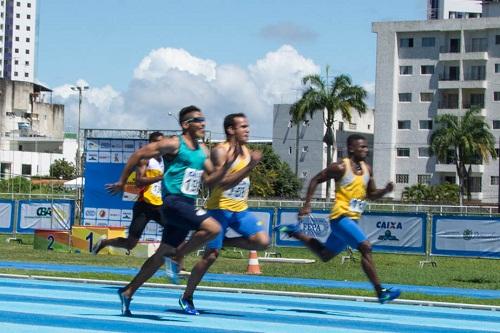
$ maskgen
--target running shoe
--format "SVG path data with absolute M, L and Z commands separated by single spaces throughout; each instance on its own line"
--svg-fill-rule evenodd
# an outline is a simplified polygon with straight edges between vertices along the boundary
M 93 245 L 91 250 L 91 254 L 96 255 L 97 255 L 102 248 L 103 242 L 106 238 L 104 237 L 102 237 Z
M 292 237 L 294 233 L 297 233 L 301 231 L 300 226 L 299 224 L 283 224 L 285 225 L 280 225 L 276 226 L 273 230 L 277 232 L 281 232 L 284 233 L 290 237 Z
M 117 291 L 119 297 L 121 302 L 121 307 L 122 315 L 127 316 L 132 316 L 132 314 L 129 308 L 132 298 L 124 295 L 125 288 L 119 288 Z
M 379 302 L 382 304 L 389 302 L 399 297 L 401 293 L 402 292 L 398 289 L 390 289 L 392 288 L 387 289 L 383 288 L 385 289 L 382 289 L 378 297 Z
M 173 284 L 179 284 L 178 273 L 178 264 L 173 260 L 169 257 L 165 257 L 165 271 L 168 278 L 170 279 Z
M 179 299 L 179 304 L 180 306 L 186 314 L 193 315 L 198 315 L 200 314 L 196 309 L 195 307 L 192 299 L 188 299 L 184 298 L 181 296 Z

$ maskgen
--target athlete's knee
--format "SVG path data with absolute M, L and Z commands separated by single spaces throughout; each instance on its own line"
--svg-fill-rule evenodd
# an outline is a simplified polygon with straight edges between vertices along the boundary
M 217 259 L 219 255 L 219 249 L 208 249 L 203 257 L 206 262 L 210 265 L 212 265 Z
M 210 237 L 214 237 L 217 235 L 218 235 L 221 230 L 220 224 L 214 219 L 212 218 L 210 218 L 202 222 L 201 229 L 204 230 Z
M 266 233 L 260 232 L 248 238 L 253 244 L 255 248 L 255 250 L 263 250 L 267 249 L 270 244 L 269 236 Z
M 363 241 L 363 242 L 359 244 L 358 249 L 363 256 L 365 256 L 371 254 L 372 250 L 372 247 L 369 241 Z
M 139 240 L 135 238 L 127 238 L 126 243 L 126 249 L 128 250 L 132 250 L 137 244 Z

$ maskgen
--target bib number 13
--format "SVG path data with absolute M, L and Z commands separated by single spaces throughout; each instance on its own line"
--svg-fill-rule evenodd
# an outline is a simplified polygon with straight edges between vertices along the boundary
M 190 195 L 197 195 L 199 190 L 203 170 L 200 170 L 188 168 L 185 171 L 182 183 L 181 189 L 182 193 Z

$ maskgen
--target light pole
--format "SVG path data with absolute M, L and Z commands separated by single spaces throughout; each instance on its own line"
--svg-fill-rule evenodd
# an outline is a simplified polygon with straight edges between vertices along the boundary
M 81 157 L 80 150 L 81 152 L 80 145 L 80 137 L 81 115 L 82 95 L 83 91 L 89 90 L 89 86 L 73 86 L 70 88 L 74 91 L 78 91 L 79 97 L 78 115 L 77 136 L 77 158 L 76 162 L 77 174 L 78 177 L 81 177 Z

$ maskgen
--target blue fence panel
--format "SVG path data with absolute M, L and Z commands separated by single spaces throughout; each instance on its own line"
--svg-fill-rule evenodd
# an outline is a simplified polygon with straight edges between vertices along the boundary
M 34 233 L 35 228 L 36 229 L 69 230 L 74 223 L 74 210 L 75 204 L 74 200 L 19 200 L 17 215 L 18 213 L 17 233 Z
M 14 212 L 14 202 L 9 200 L 4 200 L 0 199 L 0 232 L 3 232 L 8 233 L 13 232 Z

